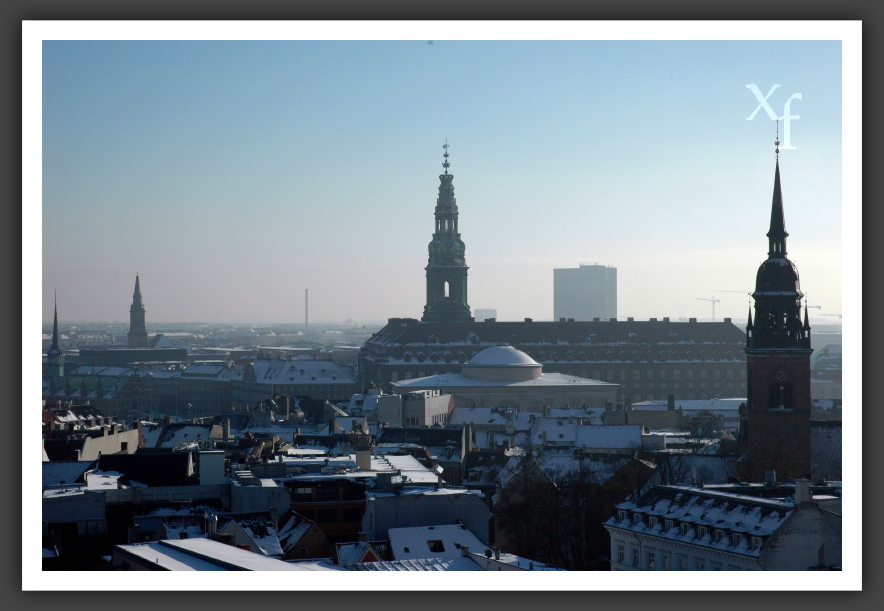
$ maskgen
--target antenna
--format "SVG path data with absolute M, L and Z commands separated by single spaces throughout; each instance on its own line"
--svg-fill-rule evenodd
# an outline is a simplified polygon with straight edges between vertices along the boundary
M 447 137 L 443 146 L 444 151 L 443 156 L 444 157 L 443 168 L 445 168 L 445 174 L 448 174 L 448 169 L 450 165 L 448 161 L 449 154 L 448 151 L 449 146 L 447 142 Z
M 776 149 L 775 147 L 776 158 L 778 162 L 780 149 L 779 148 L 780 142 L 778 132 L 778 127 L 779 121 L 777 118 L 776 124 L 777 134 L 775 142 Z

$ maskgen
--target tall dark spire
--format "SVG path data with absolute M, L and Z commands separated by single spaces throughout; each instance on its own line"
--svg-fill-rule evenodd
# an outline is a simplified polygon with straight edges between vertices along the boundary
M 130 308 L 130 329 L 128 333 L 128 347 L 133 348 L 142 348 L 147 347 L 147 335 L 145 319 L 145 309 L 143 303 L 140 287 L 139 275 L 136 272 L 136 278 L 132 304 Z
M 52 341 L 49 350 L 50 353 L 54 352 L 56 353 L 61 352 L 59 341 L 58 323 L 57 308 L 57 290 L 54 295 L 54 317 L 53 326 Z
M 440 180 L 439 193 L 435 210 L 435 229 L 432 240 L 429 245 L 429 260 L 426 268 L 427 280 L 427 299 L 422 321 L 471 321 L 472 317 L 467 300 L 467 267 L 465 263 L 465 246 L 458 229 L 458 207 L 454 196 L 453 175 L 449 173 L 449 147 L 447 140 L 443 146 L 443 163 L 444 173 L 438 176 Z
M 46 355 L 45 376 L 48 378 L 50 395 L 54 395 L 59 389 L 64 378 L 64 368 L 65 356 L 60 344 L 60 337 L 58 327 L 57 304 L 57 292 L 55 296 L 53 328 L 52 341 Z
M 786 239 L 788 235 L 785 228 L 783 201 L 781 189 L 780 172 L 778 159 L 776 163 L 774 186 L 771 209 L 770 226 L 767 236 L 769 240 L 769 250 L 768 257 L 774 257 L 783 258 L 787 255 L 786 246 Z

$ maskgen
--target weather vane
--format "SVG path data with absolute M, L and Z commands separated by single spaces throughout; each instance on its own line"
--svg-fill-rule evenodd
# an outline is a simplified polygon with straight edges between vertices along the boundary
M 448 174 L 448 169 L 450 165 L 448 161 L 449 154 L 447 150 L 449 146 L 447 142 L 447 137 L 443 145 L 444 153 L 443 152 L 444 161 L 442 165 L 445 169 L 445 174 Z

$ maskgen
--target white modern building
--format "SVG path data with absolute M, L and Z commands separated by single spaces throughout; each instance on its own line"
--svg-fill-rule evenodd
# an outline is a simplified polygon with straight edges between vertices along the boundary
M 605 321 L 617 317 L 617 271 L 616 267 L 581 263 L 578 268 L 570 268 L 554 269 L 554 320 L 592 321 L 595 319 Z

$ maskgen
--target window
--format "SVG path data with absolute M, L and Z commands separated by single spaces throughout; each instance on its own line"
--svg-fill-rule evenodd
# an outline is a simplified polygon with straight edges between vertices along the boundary
M 608 370 L 606 376 L 608 380 L 613 380 L 614 378 L 614 374 L 613 370 Z
M 624 563 L 625 557 L 625 550 L 623 545 L 618 543 L 617 548 L 617 555 L 616 555 L 618 564 L 619 563 Z
M 654 378 L 654 374 L 653 370 L 648 370 L 646 374 L 646 378 L 648 381 L 652 381 Z
M 670 571 L 671 569 L 671 559 L 669 555 L 664 553 L 663 558 L 663 570 L 666 571 Z
M 701 539 L 707 536 L 708 532 L 708 528 L 705 526 L 698 526 L 697 529 L 697 538 Z
M 640 566 L 639 565 L 639 551 L 637 548 L 633 548 L 632 551 L 632 565 L 636 567 Z
M 762 537 L 752 536 L 750 540 L 750 548 L 751 550 L 755 550 L 761 547 L 763 541 Z
M 707 372 L 705 369 L 699 371 L 700 376 L 699 376 L 701 380 L 706 380 L 707 378 Z
M 673 370 L 673 380 L 680 380 L 681 378 L 681 371 L 679 370 Z
M 641 514 L 637 513 L 633 515 L 633 521 L 635 525 L 638 525 L 643 523 L 643 517 Z
M 731 533 L 731 542 L 732 546 L 737 547 L 743 542 L 744 536 L 740 533 Z
M 721 377 L 721 371 L 717 369 L 715 370 L 713 370 L 713 379 L 715 380 L 719 380 Z
M 727 379 L 729 380 L 733 380 L 734 378 L 734 371 L 732 370 L 727 370 Z
M 743 379 L 745 382 L 746 376 L 746 371 L 747 370 L 743 369 L 740 372 L 740 376 L 742 381 Z
M 308 554 L 308 548 L 306 547 L 301 547 L 300 550 L 300 555 L 303 556 L 307 556 Z
M 647 553 L 647 570 L 655 570 L 655 552 L 649 550 Z
M 649 516 L 648 519 L 648 526 L 651 528 L 657 525 L 658 523 L 658 518 L 654 516 Z
M 666 370 L 661 370 L 659 373 L 659 379 L 662 380 L 666 380 L 667 378 L 667 374 Z
M 620 380 L 626 380 L 626 371 L 624 370 L 622 370 L 618 373 L 620 373 Z
M 674 524 L 673 520 L 667 518 L 664 522 L 664 530 L 667 532 L 673 529 L 674 525 Z
M 430 552 L 444 552 L 445 550 L 442 540 L 428 540 L 427 542 Z
M 598 370 L 593 370 L 592 375 L 593 373 L 593 379 L 600 379 L 600 371 Z
M 633 379 L 636 380 L 641 380 L 641 373 L 639 370 L 635 370 L 633 373 Z
M 700 571 L 705 570 L 705 564 L 703 560 L 699 559 L 695 559 L 694 565 L 695 569 L 696 570 Z
M 691 525 L 686 523 L 682 523 L 681 525 L 680 523 L 680 534 L 683 536 L 690 536 L 692 529 Z
M 717 543 L 721 542 L 724 537 L 725 537 L 725 533 L 724 531 L 719 529 L 715 529 L 714 534 L 714 541 Z
M 681 571 L 687 571 L 688 569 L 688 563 L 687 558 L 680 558 L 678 564 L 680 572 Z
M 120 445 L 121 452 L 127 452 L 128 450 L 128 442 L 121 442 L 121 447 Z
M 619 521 L 624 521 L 627 517 L 627 512 L 624 510 L 618 510 L 617 516 Z
M 686 379 L 691 380 L 693 379 L 693 370 L 687 370 L 686 373 Z

